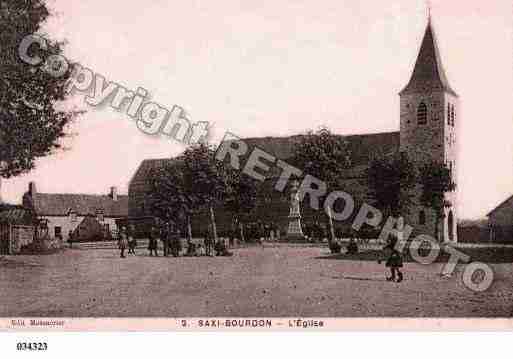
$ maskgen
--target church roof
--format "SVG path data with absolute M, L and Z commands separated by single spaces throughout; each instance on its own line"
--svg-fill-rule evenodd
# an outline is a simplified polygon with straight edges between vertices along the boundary
M 454 90 L 450 86 L 442 64 L 441 58 L 435 34 L 432 27 L 431 21 L 429 21 L 425 32 L 413 72 L 409 82 L 406 86 L 400 93 L 400 95 L 422 92 L 437 89 L 444 90 L 453 95 L 458 96 Z
M 340 136 L 341 141 L 347 141 L 353 167 L 348 173 L 349 177 L 361 175 L 363 169 L 368 167 L 369 163 L 375 155 L 399 152 L 400 132 L 388 132 L 386 133 L 380 133 L 356 135 Z M 248 154 L 256 147 L 282 160 L 292 159 L 294 155 L 294 147 L 301 139 L 302 135 L 296 135 L 285 137 L 259 137 L 242 139 L 248 146 Z M 143 161 L 134 175 L 130 184 L 136 186 L 147 180 L 151 170 L 155 168 L 160 168 L 167 165 L 175 166 L 179 161 L 176 157 L 171 159 L 148 159 Z M 276 175 L 271 169 L 270 176 Z M 280 170 L 276 168 L 273 170 Z

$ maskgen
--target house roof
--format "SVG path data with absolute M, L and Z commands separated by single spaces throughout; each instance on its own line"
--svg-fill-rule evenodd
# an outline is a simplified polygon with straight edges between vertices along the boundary
M 346 141 L 351 155 L 351 160 L 353 167 L 347 171 L 349 177 L 357 176 L 361 175 L 362 171 L 367 168 L 370 161 L 376 154 L 387 154 L 399 151 L 400 140 L 400 136 L 399 132 L 381 133 L 357 135 L 340 136 L 340 141 Z M 295 146 L 301 139 L 302 135 L 295 135 L 286 137 L 259 137 L 242 139 L 248 146 L 247 156 L 256 147 L 282 160 L 293 159 Z M 172 159 L 148 159 L 143 161 L 131 180 L 131 183 L 139 183 L 145 181 L 151 169 L 157 168 L 178 163 L 180 159 L 174 158 Z M 274 169 L 272 167 L 269 176 L 280 175 L 279 168 Z
M 487 214 L 487 218 L 488 217 L 492 215 L 497 211 L 501 209 L 507 205 L 509 203 L 512 208 L 513 206 L 513 195 L 510 196 L 502 202 L 496 207 Z
M 128 217 L 128 196 L 124 195 L 118 195 L 115 202 L 110 196 L 106 195 L 74 194 L 42 193 L 35 193 L 32 198 L 32 204 L 35 211 L 38 215 L 57 216 L 64 216 L 69 214 L 70 210 L 74 210 L 79 215 L 95 214 L 98 209 L 103 209 L 105 217 Z
M 429 20 L 412 75 L 408 84 L 399 94 L 405 94 L 416 93 L 439 88 L 444 90 L 455 96 L 457 96 L 456 92 L 450 86 L 443 66 L 435 34 L 432 27 L 431 21 Z

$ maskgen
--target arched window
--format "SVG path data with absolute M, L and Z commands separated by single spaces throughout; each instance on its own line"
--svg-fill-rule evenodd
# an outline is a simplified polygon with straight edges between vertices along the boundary
M 447 125 L 450 126 L 451 124 L 451 106 L 448 102 L 447 109 Z
M 424 210 L 421 210 L 419 213 L 419 223 L 420 225 L 424 225 L 426 222 L 426 214 Z
M 451 105 L 451 124 L 454 128 L 455 122 L 455 114 L 454 105 Z
M 452 210 L 449 212 L 448 219 L 448 230 L 449 240 L 452 241 L 453 241 L 455 236 L 454 233 L 454 216 Z
M 417 121 L 419 125 L 425 125 L 427 122 L 427 107 L 425 103 L 423 102 L 421 102 L 418 107 L 417 114 Z

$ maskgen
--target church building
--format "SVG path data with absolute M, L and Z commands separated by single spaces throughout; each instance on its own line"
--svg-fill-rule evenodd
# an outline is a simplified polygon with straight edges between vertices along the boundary
M 399 92 L 400 100 L 400 131 L 396 132 L 343 136 L 340 139 L 347 142 L 350 150 L 352 167 L 346 170 L 339 189 L 348 192 L 357 202 L 362 203 L 368 200 L 369 189 L 366 183 L 366 172 L 372 159 L 377 156 L 391 154 L 401 151 L 406 152 L 411 160 L 421 164 L 431 160 L 446 164 L 453 175 L 453 181 L 457 184 L 457 156 L 458 96 L 449 83 L 444 70 L 431 20 L 429 20 L 426 28 L 412 75 L 407 85 Z M 276 224 L 282 233 L 286 233 L 289 211 L 289 198 L 287 194 L 272 189 L 280 173 L 270 175 L 262 185 L 254 217 L 264 222 Z M 130 219 L 151 218 L 151 210 L 148 205 L 149 175 L 151 169 L 175 161 L 174 159 L 149 159 L 142 162 L 129 184 L 128 214 Z M 257 147 L 284 161 L 293 157 L 294 146 L 301 138 L 300 134 L 288 137 L 265 137 L 242 139 L 251 148 Z M 405 217 L 405 222 L 414 228 L 413 234 L 434 234 L 436 220 L 433 209 L 421 207 L 419 200 L 421 189 L 418 185 L 416 192 L 416 203 Z M 457 242 L 457 190 L 446 194 L 445 216 L 439 223 L 440 237 L 444 241 Z M 306 198 L 301 207 L 303 225 L 311 224 L 318 219 L 321 214 L 308 208 Z M 231 215 L 220 210 L 217 214 L 218 227 L 230 229 Z M 199 233 L 206 222 L 197 218 L 193 223 L 193 232 Z M 350 218 L 346 223 L 335 223 L 338 228 L 346 228 L 352 223 Z

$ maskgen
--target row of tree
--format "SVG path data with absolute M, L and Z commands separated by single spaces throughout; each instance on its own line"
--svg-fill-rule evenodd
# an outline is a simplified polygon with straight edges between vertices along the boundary
M 452 205 L 446 200 L 445 194 L 456 189 L 450 169 L 443 163 L 435 161 L 430 161 L 418 164 L 410 160 L 405 152 L 400 152 L 395 154 L 379 158 L 372 161 L 367 172 L 367 180 L 369 187 L 369 195 L 375 207 L 381 210 L 383 214 L 398 217 L 408 214 L 413 204 L 417 203 L 433 210 L 435 215 L 434 237 L 438 242 L 440 239 L 440 223 L 445 216 L 445 208 Z M 417 197 L 419 188 L 421 196 Z
M 445 164 L 434 161 L 422 163 L 414 163 L 405 152 L 398 152 L 391 154 L 384 154 L 372 160 L 367 170 L 362 184 L 369 188 L 366 200 L 370 201 L 372 205 L 382 211 L 385 217 L 389 216 L 398 217 L 406 215 L 416 200 L 422 206 L 433 209 L 435 216 L 435 222 L 434 237 L 439 241 L 439 223 L 444 217 L 444 208 L 451 205 L 445 200 L 445 194 L 456 189 L 450 170 Z M 344 185 L 345 171 L 353 166 L 351 150 L 349 144 L 343 137 L 333 134 L 328 129 L 322 129 L 316 132 L 311 131 L 301 138 L 295 149 L 294 164 L 306 173 L 323 180 L 328 186 L 328 193 L 339 188 Z M 326 214 L 325 218 L 333 236 L 333 224 Z M 415 187 L 420 187 L 420 198 L 415 198 L 417 192 Z
M 155 168 L 151 174 L 150 204 L 154 215 L 164 221 L 170 221 L 186 228 L 191 237 L 191 217 L 201 211 L 208 211 L 211 227 L 216 237 L 216 209 L 222 208 L 232 214 L 233 222 L 239 229 L 241 238 L 244 237 L 243 229 L 245 221 L 249 221 L 256 207 L 259 190 L 259 182 L 225 163 L 216 160 L 214 147 L 204 143 L 189 147 L 181 156 L 161 167 Z M 405 153 L 397 153 L 372 160 L 368 169 L 365 181 L 369 189 L 368 198 L 376 208 L 380 209 L 384 214 L 398 217 L 407 213 L 414 200 L 416 186 L 421 186 L 420 203 L 436 212 L 435 236 L 438 240 L 439 223 L 444 214 L 444 208 L 447 204 L 444 194 L 455 188 L 448 168 L 441 163 L 429 162 L 419 167 L 409 159 Z M 325 181 L 330 191 L 339 189 L 343 184 L 344 172 L 352 166 L 349 144 L 340 136 L 332 134 L 329 130 L 323 129 L 316 132 L 311 131 L 301 137 L 294 147 L 294 155 L 290 162 L 305 173 Z M 320 199 L 321 208 L 320 213 L 325 219 L 330 232 L 329 239 L 333 239 L 334 235 L 333 223 L 327 214 L 321 210 L 325 197 Z
M 257 181 L 238 170 L 216 159 L 214 147 L 205 143 L 189 146 L 181 156 L 161 167 L 154 168 L 150 174 L 150 205 L 153 215 L 165 222 L 172 222 L 179 226 L 186 227 L 189 239 L 192 235 L 191 220 L 193 215 L 201 211 L 208 211 L 214 238 L 217 238 L 215 210 L 221 207 L 233 214 L 233 221 L 239 228 L 241 237 L 244 238 L 243 224 L 257 204 L 258 186 Z

